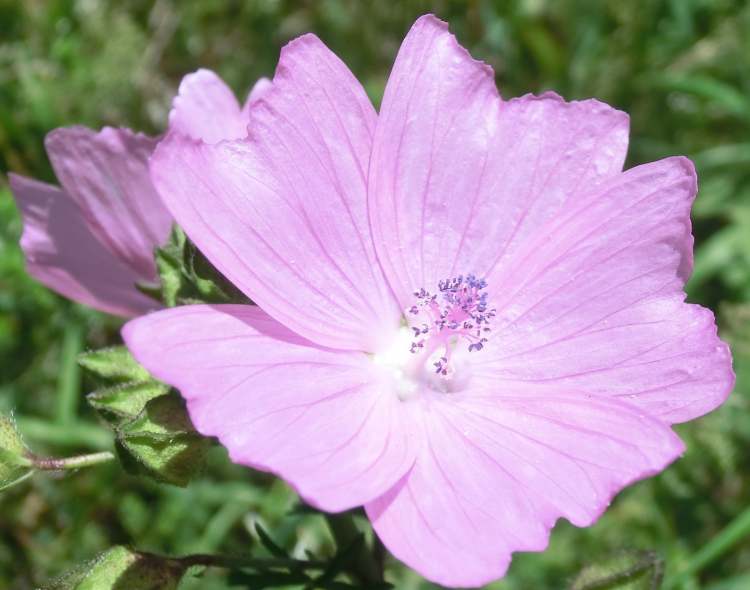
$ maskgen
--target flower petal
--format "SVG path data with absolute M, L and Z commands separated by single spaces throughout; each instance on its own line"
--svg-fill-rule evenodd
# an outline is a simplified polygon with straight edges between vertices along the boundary
M 153 249 L 165 241 L 170 230 L 172 220 L 159 198 L 150 181 L 147 162 L 157 141 L 126 129 L 105 128 L 98 132 L 82 127 L 58 128 L 47 135 L 45 143 L 51 161 L 63 189 L 79 206 L 91 231 L 112 254 L 132 268 L 143 281 L 156 279 L 156 271 L 153 259 Z
M 365 507 L 379 537 L 394 555 L 432 581 L 447 586 L 478 587 L 504 575 L 513 551 L 540 551 L 546 547 L 550 529 L 561 515 L 579 527 L 589 525 L 600 515 L 617 492 L 634 481 L 659 472 L 684 450 L 681 441 L 667 426 L 616 400 L 591 398 L 574 394 L 547 396 L 526 393 L 518 396 L 445 398 L 432 401 L 422 426 L 427 442 L 412 469 L 391 491 Z
M 242 114 L 240 106 L 233 92 L 218 75 L 208 69 L 200 69 L 183 77 L 169 115 L 169 129 L 212 144 L 227 139 L 236 139 L 247 136 L 247 117 Z
M 22 215 L 24 227 L 20 243 L 26 259 L 26 270 L 44 285 L 68 298 L 97 309 L 120 316 L 134 316 L 155 308 L 158 304 L 135 289 L 135 284 L 141 277 L 107 250 L 91 233 L 77 205 L 60 188 L 10 173 L 10 186 Z
M 243 121 L 249 121 L 250 113 L 250 109 L 254 103 L 262 99 L 271 88 L 272 87 L 272 83 L 270 79 L 263 77 L 258 79 L 250 91 L 242 108 Z
M 163 311 L 133 320 L 123 329 L 124 340 L 137 359 L 156 377 L 178 388 L 186 399 L 191 419 L 202 434 L 218 437 L 235 462 L 277 474 L 295 486 L 306 501 L 324 510 L 339 511 L 358 506 L 386 492 L 413 464 L 414 453 L 409 431 L 401 425 L 406 413 L 400 411 L 398 399 L 385 389 L 368 356 L 357 352 L 340 352 L 319 348 L 282 326 L 255 306 L 223 305 L 217 306 L 186 306 Z
M 315 37 L 307 34 L 284 47 L 272 86 L 250 110 L 250 138 L 208 146 L 173 135 L 161 143 L 152 160 L 152 174 L 158 190 L 181 226 L 213 264 L 249 297 L 279 321 L 318 344 L 343 349 L 374 350 L 384 335 L 397 329 L 399 314 L 375 257 L 366 212 L 365 186 L 370 143 L 376 115 L 364 92 L 347 68 Z
M 692 268 L 692 241 L 689 212 L 697 188 L 693 165 L 685 158 L 671 158 L 632 169 L 609 182 L 539 230 L 538 234 L 489 277 L 497 309 L 490 346 L 475 358 L 476 370 L 514 390 L 524 386 L 581 390 L 591 395 L 619 397 L 668 422 L 682 422 L 704 414 L 722 403 L 734 384 L 729 348 L 717 336 L 713 313 L 698 306 L 685 304 L 682 287 Z
M 440 279 L 467 273 L 485 275 L 502 253 L 511 253 L 528 234 L 556 213 L 579 190 L 621 171 L 627 147 L 628 116 L 595 100 L 567 103 L 553 93 L 500 102 L 491 67 L 472 59 L 448 31 L 446 24 L 429 15 L 418 19 L 402 45 L 386 89 L 374 141 L 370 169 L 368 195 L 372 227 L 380 261 L 403 308 L 408 308 L 415 288 L 433 289 Z

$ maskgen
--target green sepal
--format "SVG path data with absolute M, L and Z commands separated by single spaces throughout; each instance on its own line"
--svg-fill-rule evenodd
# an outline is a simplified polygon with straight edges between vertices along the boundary
M 183 253 L 186 241 L 186 236 L 176 224 L 172 229 L 167 244 L 155 250 L 154 256 L 161 283 L 161 292 L 162 302 L 170 308 L 176 305 L 181 293 L 185 288 L 186 279 L 183 275 Z
M 136 418 L 143 410 L 146 403 L 153 399 L 167 394 L 170 389 L 168 385 L 154 380 L 134 382 L 126 383 L 94 391 L 87 396 L 87 401 L 106 419 L 111 423 L 116 424 Z
M 19 483 L 32 475 L 33 470 L 27 457 L 28 451 L 11 417 L 0 414 L 0 491 Z
M 182 400 L 175 392 L 149 400 L 139 414 L 131 420 L 124 422 L 117 430 L 117 451 L 125 469 L 136 475 L 146 475 L 164 483 L 180 486 L 184 486 L 203 469 L 206 453 L 211 444 L 210 440 L 198 434 L 193 428 Z
M 148 435 L 158 439 L 168 438 L 178 434 L 196 433 L 187 414 L 183 400 L 174 391 L 172 393 L 155 398 L 147 402 L 139 414 L 120 428 L 120 432 L 129 435 Z
M 609 558 L 599 562 L 588 565 L 578 575 L 570 586 L 570 590 L 658 590 L 661 586 L 664 570 L 663 561 L 656 553 L 649 551 L 634 551 L 626 550 L 617 553 Z
M 141 367 L 123 346 L 83 354 L 79 361 L 84 368 L 106 386 L 87 395 L 88 402 L 111 424 L 116 433 L 115 450 L 125 470 L 135 475 L 146 476 L 161 482 L 184 487 L 191 478 L 202 470 L 205 454 L 211 443 L 194 430 L 182 400 L 169 386 L 154 379 Z
M 141 282 L 136 282 L 135 287 L 138 291 L 147 296 L 153 299 L 158 302 L 162 303 L 162 288 L 159 283 Z
M 100 382 L 106 385 L 113 385 L 136 381 L 146 381 L 152 379 L 148 372 L 134 358 L 125 346 L 116 346 L 82 353 L 78 357 L 78 364 Z
M 174 225 L 167 244 L 155 250 L 155 260 L 161 283 L 161 301 L 168 307 L 193 303 L 214 303 L 249 302 L 246 297 L 215 269 L 194 245 L 187 238 L 182 229 Z
M 114 590 L 127 589 L 150 590 L 176 590 L 181 579 L 186 571 L 186 567 L 178 561 L 146 553 L 137 552 L 123 546 L 114 546 L 97 557 L 44 586 L 42 590 Z

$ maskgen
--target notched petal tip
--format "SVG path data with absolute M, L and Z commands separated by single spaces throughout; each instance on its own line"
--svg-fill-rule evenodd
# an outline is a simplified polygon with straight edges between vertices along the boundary
M 692 189 L 691 187 L 692 198 L 694 199 L 697 193 L 698 185 L 697 172 L 694 163 L 687 156 L 672 156 L 662 160 L 662 162 L 673 164 L 681 169 L 686 177 L 688 177 L 691 181 Z
M 181 80 L 178 87 L 178 91 L 172 101 L 172 107 L 169 114 L 170 125 L 177 115 L 176 111 L 187 101 L 191 100 L 190 96 L 192 92 L 207 84 L 225 86 L 223 80 L 213 71 L 205 68 L 202 68 L 185 75 Z
M 178 130 L 182 133 L 202 140 L 208 143 L 217 143 L 224 139 L 240 138 L 245 136 L 245 113 L 233 91 L 218 74 L 208 69 L 202 68 L 184 76 L 179 85 L 178 91 L 172 102 L 169 119 L 169 130 Z
M 281 57 L 293 50 L 303 47 L 312 47 L 328 49 L 324 42 L 316 35 L 308 32 L 298 36 L 290 40 L 281 48 L 279 61 L 282 61 Z
M 184 91 L 197 84 L 208 82 L 215 82 L 224 84 L 223 80 L 214 71 L 207 68 L 200 68 L 186 75 L 182 79 L 179 86 L 180 91 Z
M 261 99 L 272 87 L 272 82 L 269 78 L 261 77 L 256 82 L 251 89 L 247 97 L 245 106 L 242 108 L 246 113 L 250 106 L 255 102 Z
M 48 132 L 44 140 L 45 147 L 48 153 L 55 154 L 67 148 L 69 142 L 82 140 L 109 147 L 118 150 L 123 150 L 127 153 L 128 147 L 125 141 L 151 142 L 156 143 L 159 139 L 139 131 L 135 131 L 126 127 L 119 127 L 105 126 L 97 130 L 81 125 L 71 125 L 73 126 L 60 127 Z
M 453 50 L 457 52 L 460 59 L 465 59 L 470 64 L 483 71 L 494 83 L 495 73 L 493 67 L 482 60 L 474 58 L 471 54 L 458 40 L 454 33 L 450 31 L 449 24 L 433 14 L 429 13 L 419 17 L 412 26 L 405 39 L 404 44 L 413 36 L 429 34 L 429 31 L 436 31 L 438 35 L 445 35 Z
M 604 114 L 618 118 L 622 122 L 629 124 L 630 118 L 629 114 L 607 103 L 595 98 L 589 98 L 577 100 L 568 100 L 556 92 L 551 90 L 546 90 L 540 94 L 528 93 L 521 96 L 512 98 L 509 102 L 524 101 L 550 101 L 555 103 L 562 107 L 575 108 L 584 108 L 593 114 Z

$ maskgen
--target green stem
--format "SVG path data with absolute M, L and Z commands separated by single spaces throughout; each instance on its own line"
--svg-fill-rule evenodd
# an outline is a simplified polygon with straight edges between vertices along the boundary
M 692 556 L 687 559 L 687 566 L 675 575 L 667 580 L 663 590 L 672 590 L 680 587 L 693 576 L 698 573 L 705 567 L 724 554 L 739 542 L 750 535 L 750 508 L 747 508 Z
M 260 570 L 264 569 L 283 568 L 292 570 L 325 569 L 326 562 L 310 560 L 300 560 L 292 558 L 255 558 L 223 555 L 201 554 L 192 554 L 187 556 L 174 559 L 187 567 L 199 565 L 210 567 L 216 567 L 228 569 L 237 569 L 246 568 Z
M 115 459 L 115 455 L 107 451 L 65 458 L 46 458 L 32 457 L 28 459 L 29 465 L 39 470 L 48 470 L 55 471 L 76 469 L 95 465 L 111 461 Z
M 346 570 L 354 576 L 356 580 L 366 585 L 379 583 L 383 581 L 383 575 L 382 568 L 375 557 L 370 552 L 364 542 L 360 549 L 352 558 L 351 563 L 347 565 Z M 325 516 L 332 534 L 336 542 L 338 550 L 342 551 L 348 547 L 362 534 L 354 522 L 351 513 L 341 513 L 339 514 L 326 514 Z

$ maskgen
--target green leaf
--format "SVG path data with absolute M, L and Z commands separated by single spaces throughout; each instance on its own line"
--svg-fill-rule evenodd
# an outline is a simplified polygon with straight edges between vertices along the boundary
M 28 451 L 12 419 L 6 415 L 0 414 L 0 491 L 8 488 L 24 480 L 34 474 L 27 456 Z
M 44 586 L 44 590 L 175 590 L 187 569 L 179 561 L 134 551 L 123 546 L 115 546 L 94 559 Z
M 155 398 L 165 395 L 169 392 L 169 386 L 160 382 L 151 380 L 152 381 L 132 382 L 98 390 L 86 396 L 89 404 L 97 410 L 111 422 L 118 423 L 126 419 L 132 419 L 138 416 L 143 410 L 146 403 Z
M 601 562 L 586 566 L 579 574 L 571 585 L 569 590 L 656 590 L 660 588 L 664 572 L 663 561 L 655 552 L 645 551 L 622 551 Z
M 132 473 L 139 475 L 147 475 L 159 481 L 183 487 L 198 473 L 203 469 L 206 453 L 211 443 L 209 439 L 201 436 L 193 428 L 181 398 L 175 392 L 148 400 L 142 411 L 134 418 L 122 424 L 117 432 L 117 450 L 124 467 Z
M 750 117 L 750 102 L 741 90 L 728 83 L 713 77 L 697 74 L 671 74 L 662 72 L 658 75 L 651 75 L 648 80 L 653 85 L 667 90 L 687 93 L 703 99 L 732 115 L 745 119 Z
M 78 356 L 78 363 L 88 372 L 102 382 L 109 385 L 134 381 L 146 381 L 152 379 L 148 372 L 135 360 L 126 347 L 122 346 L 116 346 L 83 353 Z

